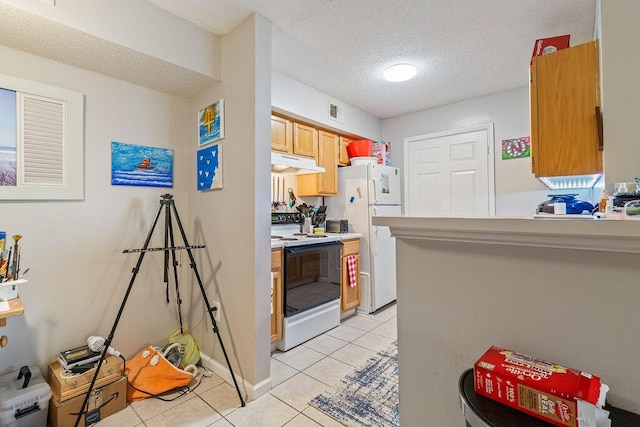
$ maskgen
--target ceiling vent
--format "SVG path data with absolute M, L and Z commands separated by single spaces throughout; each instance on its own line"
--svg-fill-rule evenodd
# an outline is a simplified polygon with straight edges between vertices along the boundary
M 329 118 L 330 118 L 337 121 L 341 123 L 344 123 L 344 107 L 333 103 L 329 101 Z

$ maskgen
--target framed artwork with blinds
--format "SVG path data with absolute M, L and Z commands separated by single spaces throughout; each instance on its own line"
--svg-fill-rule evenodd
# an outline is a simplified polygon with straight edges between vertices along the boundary
M 84 156 L 83 126 L 84 120 L 84 95 L 74 91 L 55 87 L 10 76 L 0 75 L 0 200 L 81 200 L 84 196 L 83 160 Z

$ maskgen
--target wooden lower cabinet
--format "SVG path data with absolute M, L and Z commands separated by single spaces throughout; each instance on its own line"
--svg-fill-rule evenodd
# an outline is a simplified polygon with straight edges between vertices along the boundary
M 343 240 L 342 257 L 342 269 L 341 292 L 341 312 L 343 312 L 354 308 L 360 305 L 360 239 L 351 239 L 347 240 Z M 356 286 L 350 287 L 348 265 L 348 256 L 356 256 Z
M 272 274 L 271 295 L 271 343 L 274 343 L 282 339 L 282 325 L 283 313 L 282 304 L 283 300 L 282 289 L 282 249 L 272 249 L 271 254 L 271 270 Z

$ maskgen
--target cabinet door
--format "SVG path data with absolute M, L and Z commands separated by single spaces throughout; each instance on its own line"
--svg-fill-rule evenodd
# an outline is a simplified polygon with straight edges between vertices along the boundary
M 319 181 L 318 186 L 319 194 L 324 195 L 333 195 L 337 194 L 337 169 L 339 140 L 337 135 L 321 130 L 319 133 L 319 140 L 318 165 L 325 168 L 326 172 L 319 174 Z
M 343 240 L 342 259 L 342 270 L 341 293 L 341 312 L 354 308 L 360 305 L 360 258 L 359 254 L 360 246 L 360 239 Z M 348 256 L 356 256 L 356 286 L 354 287 L 350 286 L 348 266 Z
M 318 136 L 317 130 L 314 127 L 299 123 L 293 123 L 293 154 L 306 157 L 317 158 Z
M 534 58 L 531 67 L 531 134 L 532 170 L 536 177 L 593 174 L 602 172 L 602 156 L 596 108 L 599 104 L 599 82 L 598 43 L 595 41 Z
M 271 147 L 273 150 L 290 153 L 292 152 L 293 131 L 292 126 L 292 122 L 284 118 L 277 116 L 271 116 Z
M 282 318 L 283 314 L 282 303 L 283 299 L 282 292 L 282 276 L 281 272 L 282 260 L 282 249 L 272 250 L 271 257 L 272 282 L 271 285 L 271 343 L 272 343 L 282 340 Z
M 325 168 L 325 172 L 321 173 L 298 175 L 297 183 L 298 185 L 298 194 L 301 196 L 329 196 L 337 194 L 337 174 L 338 148 L 339 140 L 337 135 L 323 130 L 318 131 L 319 136 L 317 161 L 318 165 Z
M 343 136 L 340 136 L 339 149 L 339 165 L 343 166 L 347 166 L 351 163 L 350 162 L 346 149 L 348 144 L 352 141 L 351 139 Z
M 360 303 L 360 286 L 359 282 L 360 266 L 360 255 L 350 255 L 356 257 L 356 286 L 350 287 L 348 267 L 348 256 L 343 256 L 342 267 L 341 306 L 341 312 L 357 307 Z

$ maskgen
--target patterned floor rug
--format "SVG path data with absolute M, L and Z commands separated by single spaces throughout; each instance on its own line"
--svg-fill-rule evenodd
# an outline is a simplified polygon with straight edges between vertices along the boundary
M 397 340 L 391 346 L 369 359 L 365 366 L 342 379 L 339 385 L 335 390 L 318 395 L 308 403 L 345 425 L 357 427 L 365 426 L 370 427 L 386 427 L 399 426 L 398 371 Z

